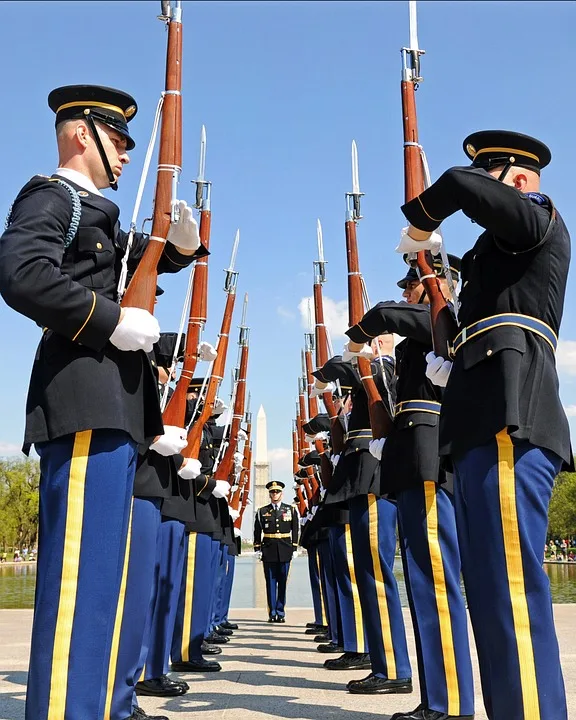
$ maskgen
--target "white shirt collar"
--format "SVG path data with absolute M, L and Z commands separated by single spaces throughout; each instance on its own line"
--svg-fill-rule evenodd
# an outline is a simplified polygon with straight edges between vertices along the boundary
M 81 187 L 95 195 L 104 196 L 97 188 L 90 178 L 78 171 L 70 168 L 58 168 L 55 173 L 57 175 L 70 180 Z

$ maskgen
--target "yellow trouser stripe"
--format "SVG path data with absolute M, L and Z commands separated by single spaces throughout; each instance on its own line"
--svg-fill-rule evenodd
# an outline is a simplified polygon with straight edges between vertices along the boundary
M 503 532 L 504 550 L 519 663 L 524 712 L 523 720 L 540 720 L 539 701 L 529 613 L 526 595 L 516 503 L 514 457 L 514 446 L 506 429 L 496 435 L 498 454 L 498 474 L 500 507 Z
M 62 562 L 62 574 L 52 660 L 49 702 L 47 716 L 47 720 L 61 720 L 65 717 L 70 649 L 75 609 L 82 535 L 85 485 L 86 474 L 92 431 L 76 432 L 71 462 L 67 498 L 65 535 Z
M 189 533 L 188 546 L 187 569 L 185 581 L 185 597 L 182 636 L 181 654 L 183 663 L 190 661 L 189 648 L 191 629 L 193 603 L 194 587 L 195 561 L 196 555 L 197 533 Z
M 353 602 L 355 627 L 357 643 L 357 653 L 363 653 L 367 652 L 364 646 L 364 628 L 362 612 L 358 590 L 355 572 L 350 525 L 345 525 L 345 538 L 347 559 L 348 569 L 350 577 Z
M 387 669 L 387 674 L 390 679 L 396 679 L 397 675 L 389 611 L 384 580 L 379 553 L 378 520 L 378 512 L 377 499 L 375 495 L 369 493 L 368 497 L 369 525 L 369 534 L 370 548 L 374 573 L 374 579 L 377 597 L 383 643 Z
M 116 676 L 116 672 L 121 631 L 124 613 L 124 609 L 131 542 L 131 534 L 133 505 L 130 512 L 126 545 L 124 557 L 122 577 L 116 613 L 112 642 L 107 685 L 107 691 L 104 714 L 104 720 L 110 720 L 111 706 Z M 126 621 L 130 622 L 129 617 Z
M 428 547 L 430 555 L 438 617 L 442 650 L 446 680 L 448 704 L 448 715 L 460 715 L 460 706 L 459 687 L 454 645 L 453 631 L 445 578 L 442 554 L 438 536 L 438 528 L 437 487 L 435 482 L 428 481 L 424 483 L 426 510 Z
M 324 603 L 324 589 L 322 580 L 322 576 L 319 553 L 318 549 L 316 547 L 315 551 L 314 556 L 315 563 L 317 570 L 319 582 L 320 593 L 321 621 L 322 625 L 327 625 L 327 618 L 326 611 Z

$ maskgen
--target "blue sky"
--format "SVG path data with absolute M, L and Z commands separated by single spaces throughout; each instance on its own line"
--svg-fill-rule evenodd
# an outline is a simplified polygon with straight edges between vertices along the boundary
M 344 229 L 344 192 L 350 189 L 350 143 L 354 137 L 358 143 L 364 218 L 358 229 L 360 260 L 372 302 L 399 297 L 395 282 L 405 269 L 394 249 L 404 220 L 399 208 L 403 200 L 402 135 L 400 101 L 400 47 L 408 42 L 408 2 L 358 2 L 184 2 L 184 166 L 180 196 L 192 201 L 200 128 L 205 123 L 208 136 L 207 177 L 213 182 L 209 317 L 205 339 L 215 341 L 224 301 L 222 282 L 236 228 L 241 228 L 239 297 L 248 290 L 251 333 L 249 380 L 255 413 L 261 402 L 266 408 L 273 470 L 278 478 L 288 479 L 293 411 L 303 332 L 299 304 L 311 292 L 317 216 L 323 222 L 328 278 L 324 294 L 334 302 L 334 317 L 344 317 L 346 293 Z M 570 228 L 576 228 L 573 182 L 575 97 L 571 76 L 576 5 L 572 3 L 488 2 L 424 2 L 418 7 L 424 81 L 417 95 L 421 137 L 434 178 L 449 166 L 465 163 L 461 140 L 473 130 L 500 127 L 535 134 L 550 145 L 554 161 L 543 177 L 543 190 L 551 195 Z M 121 88 L 135 95 L 140 109 L 130 128 L 138 143 L 114 200 L 120 205 L 124 226 L 128 225 L 155 107 L 164 82 L 165 31 L 157 18 L 158 2 L 82 2 L 3 3 L 0 48 L 5 75 L 3 112 L 0 117 L 4 179 L 0 187 L 0 214 L 5 215 L 19 188 L 35 173 L 51 173 L 56 166 L 53 118 L 45 100 L 51 88 L 70 83 L 98 83 Z M 2 402 L 0 417 L 0 455 L 14 452 L 22 440 L 26 389 L 39 329 L 0 302 Z M 570 283 L 559 356 L 563 402 L 573 413 L 576 409 L 576 321 Z M 166 291 L 157 310 L 163 330 L 175 330 L 179 321 L 187 278 L 182 274 L 160 281 Z M 446 221 L 443 231 L 449 251 L 461 254 L 474 243 L 476 228 L 462 216 Z M 142 217 L 149 213 L 152 183 L 146 193 Z M 236 357 L 236 347 L 231 347 L 229 366 Z M 333 337 L 338 350 L 343 338 Z

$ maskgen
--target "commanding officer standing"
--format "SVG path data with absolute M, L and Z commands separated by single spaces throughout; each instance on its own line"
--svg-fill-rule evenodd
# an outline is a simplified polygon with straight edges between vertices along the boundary
M 138 445 L 155 439 L 177 451 L 186 445 L 180 428 L 163 429 L 155 377 L 147 355 L 159 335 L 159 324 L 149 312 L 138 308 L 121 309 L 116 300 L 121 261 L 129 237 L 118 228 L 119 208 L 99 192 L 115 185 L 134 145 L 126 124 L 136 115 L 136 104 L 130 94 L 104 87 L 80 85 L 57 88 L 47 99 L 56 116 L 59 168 L 51 178 L 36 176 L 25 185 L 14 202 L 0 245 L 0 291 L 6 303 L 45 329 L 35 357 L 28 396 L 24 450 L 35 444 L 41 464 L 39 554 L 26 710 L 26 720 L 99 718 L 106 693 L 112 640 L 124 558 Z M 207 251 L 201 248 L 197 226 L 184 203 L 178 222 L 172 223 L 158 271 L 177 272 Z M 127 268 L 133 272 L 146 246 L 148 237 L 136 233 Z
M 478 650 L 484 699 L 488 717 L 494 720 L 567 720 L 566 701 L 553 618 L 549 582 L 542 566 L 549 502 L 555 476 L 564 465 L 573 466 L 568 424 L 559 396 L 554 354 L 562 315 L 570 255 L 570 236 L 551 199 L 540 193 L 540 170 L 551 161 L 550 149 L 534 138 L 508 131 L 482 131 L 467 137 L 463 147 L 473 166 L 449 168 L 429 189 L 401 208 L 411 225 L 405 229 L 397 251 L 438 250 L 442 239 L 434 232 L 445 218 L 460 210 L 485 230 L 463 258 L 459 316 L 461 330 L 453 342 L 453 363 L 430 355 L 427 374 L 437 384 L 446 386 L 440 417 L 440 454 L 451 457 L 454 466 L 456 512 L 466 591 Z
M 282 502 L 282 494 L 285 484 L 278 481 L 271 481 L 265 486 L 269 491 L 271 501 L 269 505 L 259 508 L 256 513 L 254 531 L 254 550 L 261 551 L 266 582 L 268 607 L 269 611 L 269 622 L 285 623 L 286 584 L 293 552 L 297 549 L 299 520 L 296 508 Z

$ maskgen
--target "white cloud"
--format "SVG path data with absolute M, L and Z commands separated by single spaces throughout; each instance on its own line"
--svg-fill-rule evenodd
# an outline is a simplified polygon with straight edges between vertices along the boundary
M 20 455 L 22 454 L 22 450 L 20 445 L 15 444 L 2 441 L 0 441 L 0 456 L 7 457 L 7 456 Z
M 296 316 L 294 312 L 280 305 L 276 310 L 277 313 L 283 320 L 290 321 L 294 320 Z
M 572 404 L 564 407 L 565 412 L 568 418 L 569 417 L 576 417 L 576 405 Z
M 324 315 L 325 322 L 330 338 L 334 344 L 342 339 L 346 339 L 345 332 L 348 327 L 348 305 L 347 300 L 336 301 L 324 295 L 323 301 Z M 309 304 L 313 298 L 304 297 L 300 302 L 298 307 L 300 312 L 302 327 L 308 330 L 310 326 L 309 313 Z M 314 321 L 313 303 L 312 305 L 312 324 Z M 338 352 L 337 347 L 334 352 Z
M 559 373 L 563 372 L 569 375 L 576 375 L 576 341 L 566 340 L 559 339 L 556 355 L 556 363 Z

